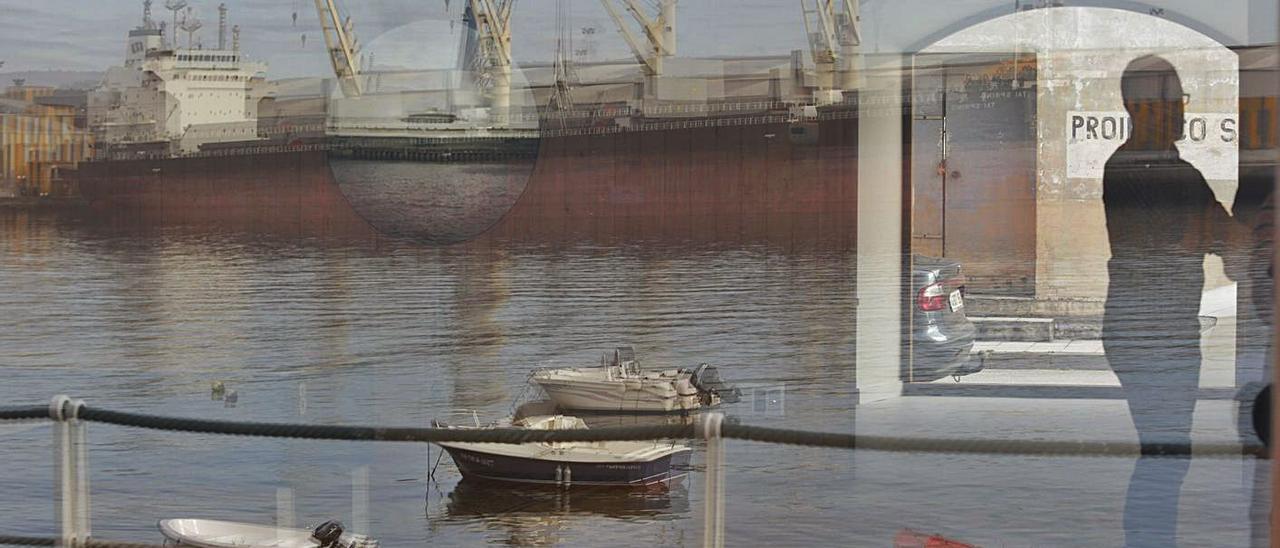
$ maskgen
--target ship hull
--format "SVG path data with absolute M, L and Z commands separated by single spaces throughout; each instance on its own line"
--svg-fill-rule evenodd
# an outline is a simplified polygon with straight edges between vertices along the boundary
M 89 205 L 92 214 L 114 228 L 125 230 L 143 230 L 184 227 L 251 234 L 255 236 L 378 239 L 378 233 L 352 209 L 330 176 L 327 153 L 321 150 L 292 150 L 279 152 L 235 154 L 203 157 L 99 161 L 82 163 L 76 173 L 78 189 Z
M 89 162 L 79 170 L 79 189 L 96 210 L 116 219 L 158 225 L 198 225 L 276 234 L 329 235 L 404 239 L 428 244 L 505 245 L 512 243 L 588 243 L 607 244 L 681 242 L 851 250 L 856 240 L 856 120 L 830 119 L 803 127 L 780 122 L 541 137 L 534 155 L 460 162 L 428 158 L 373 159 L 317 150 L 167 159 Z
M 787 248 L 852 249 L 856 240 L 856 123 L 849 119 L 821 123 L 814 142 L 797 142 L 791 138 L 792 124 L 779 123 L 544 138 L 531 185 L 509 214 L 485 235 L 491 240 L 588 241 L 611 244 L 660 241 L 781 246 Z

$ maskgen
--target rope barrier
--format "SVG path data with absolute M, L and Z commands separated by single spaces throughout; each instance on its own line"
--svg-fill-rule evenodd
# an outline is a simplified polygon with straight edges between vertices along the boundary
M 50 538 L 0 535 L 0 545 L 7 546 L 56 546 L 57 539 Z
M 77 548 L 165 548 L 161 544 L 103 540 L 90 539 L 71 545 Z M 0 535 L 0 546 L 63 546 L 57 538 Z
M 0 421 L 47 419 L 51 418 L 48 404 L 41 406 L 19 407 L 0 408 Z
M 855 440 L 856 436 L 852 434 L 812 432 L 736 424 L 727 422 L 721 425 L 721 435 L 726 438 L 749 441 L 766 442 L 817 447 L 849 449 L 862 448 Z
M 565 430 L 533 430 L 517 428 L 410 428 L 223 421 L 159 416 L 92 408 L 84 405 L 63 409 L 65 417 L 120 426 L 184 432 L 242 436 L 345 441 L 505 443 L 620 441 L 640 441 L 662 439 L 689 439 L 701 437 L 692 424 L 617 427 Z M 1137 456 L 1226 458 L 1252 456 L 1266 459 L 1268 451 L 1260 444 L 1216 443 L 1154 443 L 934 438 L 912 438 L 803 431 L 726 422 L 721 427 L 721 435 L 727 439 L 826 448 L 905 453 L 989 454 L 1014 456 L 1091 457 L 1133 457 Z M 49 406 L 0 409 L 0 420 L 23 420 L 51 418 Z
M 944 438 L 905 438 L 882 436 L 857 436 L 855 447 L 862 450 L 902 453 L 923 452 L 928 453 L 982 454 L 1016 456 L 1079 457 L 1135 457 L 1139 456 L 1225 458 L 1248 456 L 1263 458 L 1268 456 L 1267 450 L 1259 444 L 1215 443 L 1151 443 L 1027 440 L 962 439 Z
M 238 422 L 165 417 L 97 409 L 86 407 L 79 411 L 78 418 L 87 421 L 142 428 L 229 435 L 327 440 L 402 442 L 454 442 L 499 443 L 620 441 L 637 441 L 672 438 L 691 438 L 693 433 L 693 425 L 666 425 L 567 430 L 535 430 L 516 428 L 495 428 L 489 429 L 380 427 Z

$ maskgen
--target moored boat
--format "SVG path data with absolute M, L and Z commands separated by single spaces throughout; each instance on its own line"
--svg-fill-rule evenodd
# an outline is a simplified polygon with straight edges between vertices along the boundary
M 336 521 L 325 522 L 313 530 L 298 529 L 218 520 L 198 519 L 168 519 L 158 522 L 158 528 L 167 541 L 182 546 L 206 548 L 375 548 L 379 545 L 377 541 L 364 536 L 344 532 L 342 525 Z
M 680 443 L 657 441 L 598 441 L 594 442 L 538 442 L 517 444 L 457 442 L 439 442 L 450 455 L 464 478 L 567 486 L 645 486 L 672 482 L 685 477 L 692 449 Z M 580 418 L 561 415 L 529 417 L 511 422 L 512 427 L 549 430 L 588 428 Z
M 675 368 L 655 370 L 646 370 L 641 367 L 632 347 L 618 347 L 613 353 L 602 356 L 599 367 L 540 369 L 532 374 L 531 381 L 537 384 L 557 406 L 563 409 L 602 412 L 654 412 L 659 413 L 686 412 L 736 401 L 738 397 L 737 390 L 724 384 L 720 379 L 717 368 L 704 363 L 694 368 Z

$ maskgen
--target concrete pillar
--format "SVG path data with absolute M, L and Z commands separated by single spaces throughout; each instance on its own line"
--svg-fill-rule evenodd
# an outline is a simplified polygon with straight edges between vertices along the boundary
M 856 379 L 860 400 L 864 402 L 895 398 L 901 395 L 902 384 L 900 379 L 901 299 L 903 144 L 902 55 L 862 55 L 859 70 L 863 84 L 859 93 L 857 242 Z

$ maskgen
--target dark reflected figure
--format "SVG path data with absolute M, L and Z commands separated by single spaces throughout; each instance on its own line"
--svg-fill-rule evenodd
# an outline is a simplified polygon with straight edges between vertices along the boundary
M 1171 64 L 1157 56 L 1146 56 L 1129 63 L 1121 79 L 1122 99 L 1133 123 L 1130 137 L 1105 164 L 1103 194 L 1111 255 L 1102 336 L 1106 357 L 1119 379 L 1142 444 L 1189 444 L 1201 366 L 1199 307 L 1204 284 L 1203 263 L 1206 253 L 1222 254 L 1236 223 L 1217 201 L 1199 170 L 1181 158 L 1175 143 L 1183 137 L 1184 95 L 1177 72 Z M 1184 457 L 1157 457 L 1145 454 L 1137 462 L 1127 492 L 1124 519 L 1127 546 L 1175 546 L 1179 492 L 1190 462 Z
M 1251 250 L 1234 279 L 1240 282 L 1240 292 L 1250 297 L 1254 327 L 1241 322 L 1237 324 L 1237 363 L 1236 376 L 1240 418 L 1238 429 L 1242 443 L 1250 444 L 1268 440 L 1270 421 L 1270 397 L 1269 382 L 1274 352 L 1272 332 L 1274 327 L 1274 280 L 1272 264 L 1274 257 L 1274 165 L 1242 167 L 1239 177 L 1239 186 L 1233 208 L 1234 217 L 1251 230 L 1251 239 L 1240 247 Z M 1268 546 L 1271 503 L 1271 465 L 1269 459 L 1255 459 L 1252 467 L 1247 467 L 1244 476 L 1250 495 L 1251 546 Z

